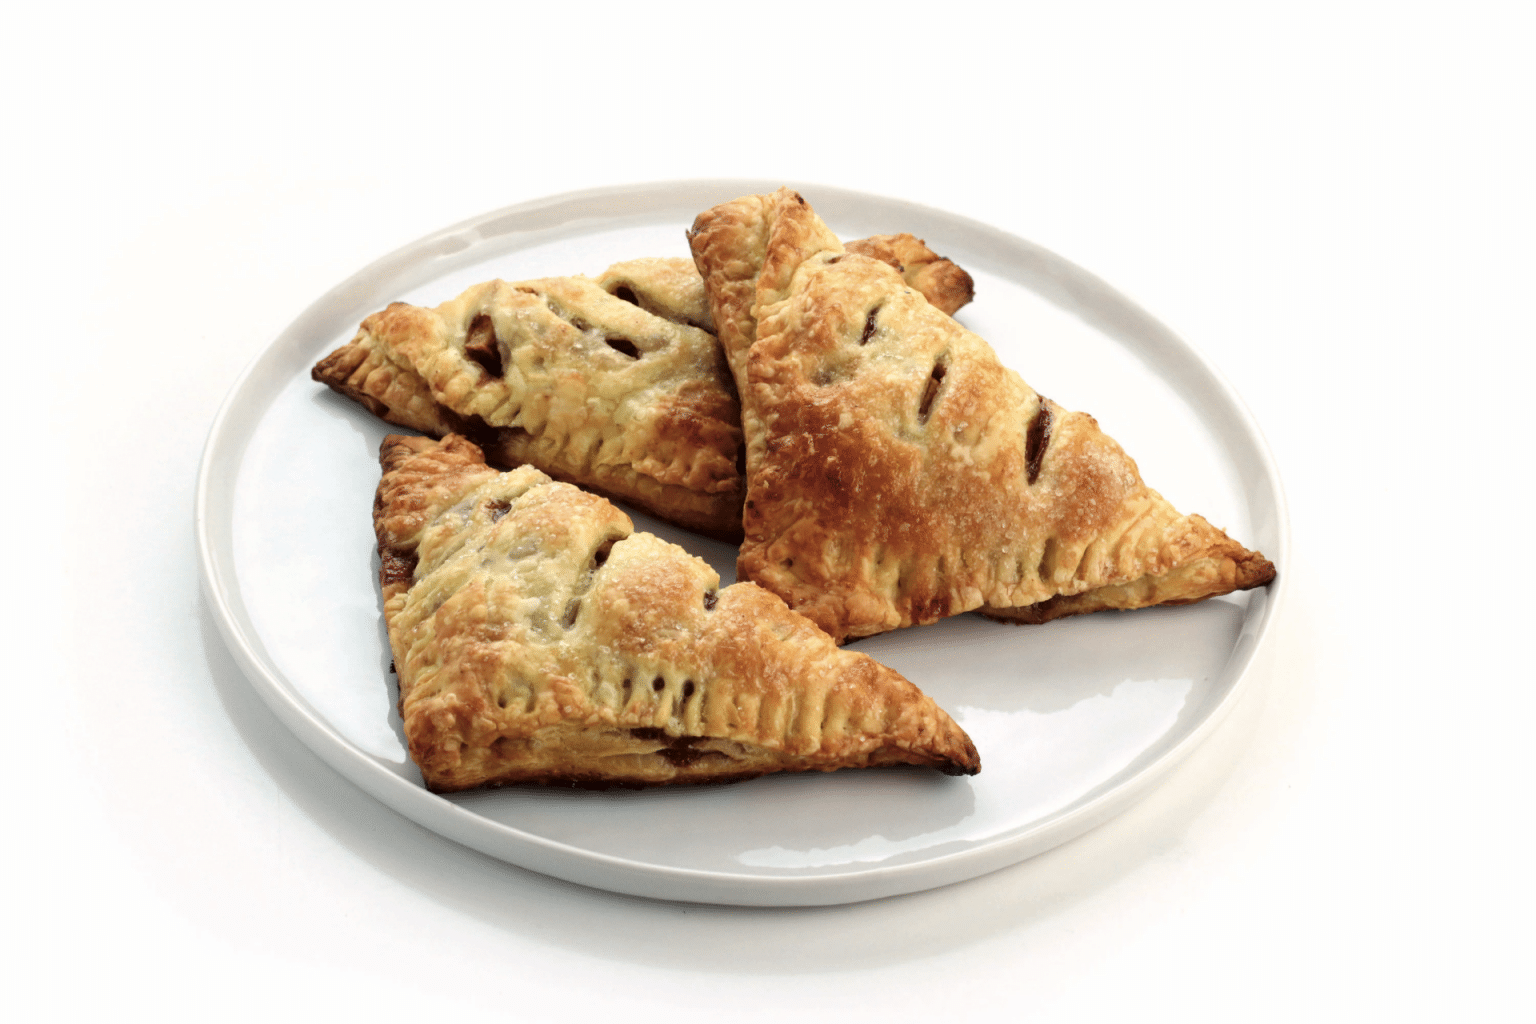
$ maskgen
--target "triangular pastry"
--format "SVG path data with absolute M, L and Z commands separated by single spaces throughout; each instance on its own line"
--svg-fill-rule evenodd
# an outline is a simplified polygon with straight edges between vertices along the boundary
M 739 408 L 733 381 L 717 349 L 701 277 L 690 259 L 645 259 L 616 264 L 594 280 L 581 277 L 479 284 L 433 310 L 398 303 L 366 319 L 352 341 L 318 362 L 311 375 L 391 423 L 438 437 L 454 432 L 470 436 L 486 450 L 489 462 L 506 469 L 526 464 L 644 509 L 668 521 L 732 542 L 739 541 L 742 497 Z M 885 235 L 863 241 L 941 303 L 956 308 L 971 297 L 970 276 L 910 235 Z
M 986 342 L 934 308 L 885 263 L 848 252 L 799 195 L 784 188 L 771 195 L 745 197 L 701 213 L 689 237 L 709 294 L 715 326 L 741 391 L 748 483 L 738 575 L 772 590 L 839 640 L 907 626 L 974 609 L 1019 621 L 1039 621 L 1091 610 L 1186 602 L 1266 583 L 1274 567 L 1197 516 L 1184 516 L 1142 482 L 1134 462 L 1089 417 L 1046 400 L 1003 366 Z
M 719 577 L 702 561 L 650 534 L 635 533 L 628 517 L 606 500 L 526 467 L 502 474 L 486 466 L 478 447 L 456 435 L 441 441 L 391 434 L 380 449 L 383 474 L 374 508 L 384 612 L 400 686 L 400 709 L 411 754 L 429 787 L 439 791 L 522 782 L 586 785 L 643 785 L 740 779 L 768 773 L 896 764 L 929 765 L 951 774 L 974 774 L 980 767 L 974 747 L 961 729 L 913 684 L 864 655 L 844 650 L 776 597 L 748 582 L 719 589 Z
M 499 467 L 533 464 L 547 473 L 631 503 L 687 528 L 726 539 L 738 538 L 742 482 L 739 465 L 739 407 L 717 344 L 708 332 L 659 317 L 610 294 L 589 278 L 571 277 L 520 282 L 488 281 L 433 309 L 397 303 L 365 319 L 353 341 L 317 364 L 313 377 L 362 402 L 389 421 L 439 437 L 452 431 L 473 438 Z

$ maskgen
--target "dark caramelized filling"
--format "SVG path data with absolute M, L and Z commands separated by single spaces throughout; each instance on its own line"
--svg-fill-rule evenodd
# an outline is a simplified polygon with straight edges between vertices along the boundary
M 867 344 L 871 338 L 876 328 L 876 318 L 881 306 L 876 306 L 870 310 L 867 316 L 860 340 L 861 345 Z
M 656 752 L 676 767 L 685 767 L 697 761 L 707 757 L 722 757 L 727 756 L 717 751 L 699 750 L 684 747 L 670 747 Z M 691 743 L 694 738 L 685 738 Z
M 500 348 L 492 320 L 487 314 L 479 314 L 471 323 L 468 333 L 465 348 L 465 355 L 480 366 L 490 377 L 501 378 L 504 374 L 504 367 Z
M 946 366 L 941 362 L 935 364 L 925 388 L 918 412 L 919 422 L 926 422 L 941 384 L 947 372 Z
M 477 415 L 462 417 L 447 407 L 440 404 L 436 408 L 453 432 L 465 437 L 486 451 L 487 460 L 494 459 L 501 448 L 529 435 L 522 427 L 493 427 Z
M 1050 433 L 1052 425 L 1052 415 L 1047 400 L 1041 395 L 1039 407 L 1027 430 L 1025 452 L 1027 480 L 1032 486 L 1037 480 L 1041 471 L 1044 455 L 1050 441 Z
M 632 728 L 629 733 L 637 739 L 656 742 L 666 742 L 666 746 L 654 752 L 676 767 L 685 767 L 705 757 L 720 757 L 727 756 L 717 751 L 697 750 L 692 747 L 704 737 L 670 737 L 661 728 Z
M 621 337 L 609 337 L 604 340 L 613 349 L 633 359 L 639 359 L 640 351 L 632 341 Z

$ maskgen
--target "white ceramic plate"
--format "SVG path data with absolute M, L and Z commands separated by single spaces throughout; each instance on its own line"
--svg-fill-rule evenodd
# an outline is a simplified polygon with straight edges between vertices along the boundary
M 197 526 L 205 593 L 234 655 L 269 706 L 318 755 L 370 794 L 429 829 L 508 862 L 588 885 L 657 898 L 757 905 L 829 904 L 915 891 L 980 875 L 1065 842 L 1128 806 L 1194 748 L 1234 704 L 1285 579 L 1287 528 L 1278 477 L 1256 426 L 1218 373 L 1160 324 L 1087 272 L 1023 240 L 973 221 L 895 200 L 813 185 L 799 188 L 842 238 L 910 230 L 974 274 L 978 299 L 958 314 L 1034 386 L 1068 407 L 1088 410 L 1138 461 L 1145 478 L 1183 510 L 1198 512 L 1275 560 L 1281 576 L 1271 588 L 1183 607 L 1096 615 L 1025 628 L 967 616 L 860 642 L 856 648 L 899 670 L 933 696 L 972 736 L 982 756 L 982 774 L 963 780 L 915 768 L 770 777 L 730 786 L 603 792 L 520 788 L 445 797 L 426 792 L 404 749 L 381 617 L 370 510 L 384 425 L 308 378 L 313 362 L 350 338 L 361 318 L 394 300 L 435 305 L 477 281 L 598 272 L 613 261 L 647 255 L 688 255 L 683 233 L 697 213 L 720 201 L 777 187 L 774 181 L 698 181 L 615 188 L 565 195 L 500 210 L 439 232 L 378 261 L 318 300 L 245 371 L 212 427 L 198 483 Z M 637 525 L 684 545 L 733 581 L 735 550 L 636 515 Z

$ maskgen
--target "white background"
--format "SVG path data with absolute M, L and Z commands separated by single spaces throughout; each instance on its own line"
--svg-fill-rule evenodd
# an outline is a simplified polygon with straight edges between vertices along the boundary
M 993 1019 L 1529 1019 L 1533 677 L 1528 648 L 1532 457 L 1526 382 L 1536 262 L 1533 34 L 1514 5 L 1281 5 L 1236 16 L 1221 7 L 1066 5 L 1007 12 L 960 3 L 865 8 L 783 3 L 735 12 L 654 5 L 262 7 L 215 16 L 149 6 L 8 16 L 3 84 L 4 349 L 13 442 L 8 514 L 5 878 L 6 1000 L 26 1017 L 70 1020 L 152 1009 L 165 1019 L 675 1018 L 680 1013 L 742 1020 Z M 1046 246 L 1104 278 L 1188 339 L 1228 376 L 1266 430 L 1288 489 L 1295 551 L 1286 599 L 1248 701 L 1173 780 L 1123 817 L 1034 861 L 936 892 L 835 909 L 755 911 L 650 903 L 547 880 L 455 847 L 374 803 L 310 755 L 266 712 L 225 652 L 197 591 L 191 515 L 195 468 L 209 422 L 239 372 L 315 297 L 375 258 L 449 222 L 547 194 L 637 181 L 733 175 L 819 182 L 912 200 L 982 220 Z

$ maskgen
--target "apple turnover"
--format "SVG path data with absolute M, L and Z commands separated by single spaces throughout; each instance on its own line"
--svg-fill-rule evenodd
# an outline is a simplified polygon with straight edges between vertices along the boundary
M 765 586 L 841 641 L 977 609 L 999 618 L 1032 623 L 1100 609 L 1181 603 L 1260 585 L 1273 578 L 1274 566 L 1195 515 L 1183 515 L 1142 481 L 1135 463 L 1084 413 L 1069 411 L 1037 393 L 1001 364 L 987 343 L 936 309 L 884 262 L 846 250 L 798 193 L 785 189 L 720 205 L 700 215 L 689 235 L 719 338 L 740 390 L 746 450 L 747 489 L 738 576 Z
M 732 542 L 740 541 L 744 483 L 741 476 L 740 415 L 734 383 L 715 342 L 702 279 L 689 259 L 644 259 L 615 264 L 595 280 L 580 277 L 480 284 L 433 310 L 397 303 L 365 320 L 353 340 L 317 363 L 311 375 L 388 422 L 436 437 L 456 432 L 476 440 L 492 464 L 505 468 L 528 464 L 698 532 Z M 862 243 L 946 309 L 957 309 L 971 298 L 970 275 L 908 234 L 871 237 Z
M 748 582 L 720 589 L 718 576 L 702 561 L 648 533 L 634 533 L 630 519 L 610 502 L 526 466 L 504 474 L 487 466 L 478 447 L 455 434 L 441 440 L 390 434 L 381 447 L 382 478 L 374 508 L 384 612 L 399 681 L 401 714 L 411 755 L 435 792 L 523 782 L 595 786 L 630 786 L 743 779 L 769 773 L 899 764 L 927 765 L 955 775 L 979 771 L 976 749 L 960 727 L 912 683 L 864 655 L 848 652 L 770 593 Z

